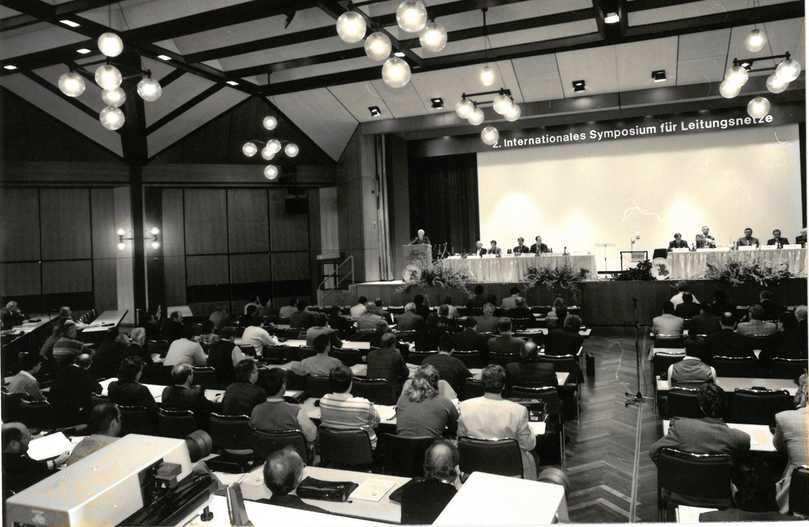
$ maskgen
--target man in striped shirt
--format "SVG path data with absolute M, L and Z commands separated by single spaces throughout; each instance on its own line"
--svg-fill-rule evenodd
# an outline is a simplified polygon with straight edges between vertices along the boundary
M 374 430 L 380 420 L 379 416 L 373 404 L 365 398 L 351 396 L 352 374 L 350 368 L 342 365 L 332 369 L 329 376 L 332 393 L 324 395 L 320 400 L 321 418 L 321 426 L 337 429 L 361 429 L 368 433 L 372 449 L 376 448 L 377 438 Z

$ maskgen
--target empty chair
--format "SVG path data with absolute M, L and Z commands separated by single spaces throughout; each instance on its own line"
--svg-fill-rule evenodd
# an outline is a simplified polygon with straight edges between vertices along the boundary
M 746 348 L 751 351 L 756 350 L 766 351 L 768 354 L 776 351 L 779 349 L 781 342 L 781 334 L 779 333 L 769 335 L 750 335 L 743 337 L 746 344 Z
M 355 349 L 347 349 L 333 348 L 329 351 L 329 355 L 338 359 L 345 365 L 349 367 L 362 362 L 362 351 Z
M 482 368 L 485 366 L 481 352 L 477 350 L 457 350 L 452 352 L 452 356 L 462 361 L 467 368 Z
M 507 476 L 523 477 L 522 456 L 518 442 L 514 439 L 506 439 L 492 440 L 461 437 L 458 441 L 460 460 L 460 468 L 462 472 L 467 473 L 478 471 Z
M 436 355 L 438 353 L 437 350 L 429 351 L 423 351 L 411 350 L 408 354 L 406 359 L 408 363 L 419 365 L 422 364 L 423 360 L 428 357 Z
M 154 409 L 145 406 L 127 405 L 119 405 L 119 408 L 121 416 L 122 436 L 132 433 L 147 435 L 156 435 L 156 415 Z
M 406 477 L 423 477 L 424 456 L 427 449 L 436 439 L 431 437 L 405 437 L 394 434 L 383 434 L 382 439 L 384 446 L 384 461 L 385 473 Z
M 540 362 L 553 364 L 555 372 L 569 372 L 569 376 L 566 383 L 575 384 L 579 384 L 582 380 L 581 370 L 578 355 L 566 355 L 539 355 L 536 360 Z
M 805 516 L 809 516 L 809 466 L 799 466 L 794 469 L 791 476 L 789 498 L 789 506 L 791 514 L 799 514 Z
M 560 463 L 564 469 L 566 459 L 565 454 L 565 436 L 564 429 L 565 415 L 563 410 L 562 403 L 557 387 L 551 386 L 538 387 L 518 386 L 512 386 L 509 395 L 509 399 L 532 399 L 542 401 L 546 414 L 545 421 L 547 425 L 546 436 L 555 433 L 558 435 L 560 459 Z
M 203 387 L 203 389 L 212 389 L 217 388 L 216 370 L 212 367 L 193 367 L 194 383 Z
M 331 391 L 330 387 L 329 376 L 307 375 L 305 378 L 305 387 L 304 389 L 306 398 L 319 398 Z
M 183 438 L 198 428 L 196 418 L 194 412 L 190 410 L 183 410 L 159 408 L 157 412 L 157 434 L 162 437 Z
M 56 428 L 61 424 L 67 425 L 76 423 L 60 420 L 57 424 L 56 419 L 56 414 L 51 404 L 47 401 L 30 401 L 21 399 L 19 409 L 19 420 L 29 428 L 41 431 Z
M 396 402 L 396 395 L 394 385 L 386 379 L 367 379 L 359 377 L 355 377 L 352 382 L 352 394 L 357 397 L 363 397 L 376 404 L 385 405 L 394 405 Z
M 718 355 L 713 357 L 713 366 L 715 369 L 717 377 L 755 377 L 757 374 L 757 360 L 753 357 L 731 357 Z
M 255 460 L 263 463 L 271 453 L 289 446 L 296 450 L 303 460 L 309 461 L 311 457 L 308 450 L 306 440 L 301 430 L 296 429 L 274 432 L 270 432 L 252 429 L 249 435 L 248 440 L 250 447 L 253 451 Z
M 669 419 L 675 417 L 701 418 L 705 416 L 699 405 L 699 396 L 700 388 L 679 386 L 669 389 L 667 396 L 667 403 L 665 407 L 664 417 Z
M 328 467 L 358 470 L 369 470 L 373 463 L 373 451 L 368 433 L 362 430 L 356 429 L 343 430 L 320 426 L 319 431 L 319 438 L 320 454 L 324 465 Z
M 673 335 L 655 334 L 653 340 L 653 345 L 656 349 L 659 348 L 685 348 L 684 340 L 682 335 Z
M 656 351 L 653 360 L 653 377 L 657 377 L 659 375 L 661 379 L 667 379 L 669 366 L 682 360 L 684 356 L 684 354 L 669 353 Z
M 473 398 L 483 396 L 484 393 L 482 385 L 480 380 L 470 378 L 464 380 L 462 391 L 459 395 L 460 400 L 464 400 Z
M 731 491 L 731 457 L 726 454 L 696 454 L 669 448 L 663 448 L 658 459 L 658 472 L 657 483 L 659 520 L 665 521 L 667 511 L 670 506 L 683 505 L 717 508 L 727 508 L 732 506 Z
M 250 423 L 250 418 L 246 415 L 228 415 L 216 413 L 211 413 L 209 417 L 209 431 L 215 449 L 237 454 L 243 454 L 248 453 L 252 455 L 250 443 L 251 428 Z
M 730 398 L 729 421 L 735 423 L 757 424 L 775 426 L 774 417 L 776 413 L 793 408 L 792 399 L 788 392 L 753 389 L 736 389 Z

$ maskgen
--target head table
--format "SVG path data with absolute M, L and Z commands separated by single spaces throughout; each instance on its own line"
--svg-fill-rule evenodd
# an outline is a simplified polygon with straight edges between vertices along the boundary
M 785 266 L 787 270 L 794 275 L 803 277 L 807 276 L 806 248 L 800 248 L 733 250 L 726 248 L 679 252 L 669 252 L 667 260 L 671 279 L 682 280 L 686 279 L 691 280 L 704 279 L 708 263 L 722 270 L 728 262 L 735 261 L 748 265 L 758 263 L 764 266 L 768 266 L 776 270 L 781 266 Z
M 523 281 L 526 273 L 531 266 L 540 269 L 548 269 L 561 268 L 567 265 L 575 272 L 584 269 L 588 271 L 587 279 L 596 279 L 596 260 L 593 254 L 550 254 L 546 253 L 539 256 L 531 254 L 517 256 L 513 255 L 506 255 L 501 257 L 491 256 L 471 256 L 464 258 L 457 256 L 452 256 L 442 260 L 442 265 L 456 272 L 462 272 L 468 276 L 472 282 L 498 283 L 514 283 Z

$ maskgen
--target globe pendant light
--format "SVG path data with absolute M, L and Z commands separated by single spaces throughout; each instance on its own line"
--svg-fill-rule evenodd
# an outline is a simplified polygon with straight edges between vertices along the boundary
M 278 123 L 277 118 L 271 115 L 263 117 L 262 124 L 263 128 L 269 131 L 274 130 L 277 126 Z
M 357 43 L 365 36 L 366 30 L 366 22 L 362 15 L 354 11 L 346 11 L 337 18 L 336 26 L 338 35 L 345 43 Z
M 274 155 L 281 151 L 282 147 L 281 143 L 279 140 L 275 139 L 271 139 L 266 143 L 266 148 L 274 154 L 272 155 Z
M 277 166 L 273 164 L 268 164 L 264 169 L 264 175 L 266 179 L 270 181 L 274 181 L 278 179 L 280 172 Z
M 292 158 L 296 157 L 299 153 L 299 146 L 294 143 L 289 143 L 284 146 L 284 152 L 287 157 Z
M 103 90 L 110 90 L 120 87 L 122 80 L 122 76 L 119 70 L 114 66 L 109 64 L 105 64 L 98 67 L 94 75 L 95 81 Z
M 479 108 L 475 107 L 473 111 L 468 118 L 468 121 L 471 125 L 476 126 L 480 125 L 484 120 L 484 115 L 483 111 Z
M 749 74 L 748 70 L 744 67 L 740 65 L 736 65 L 731 68 L 726 75 L 725 80 L 734 85 L 738 86 L 739 89 L 745 85 L 749 78 Z
M 86 84 L 83 77 L 75 71 L 69 71 L 61 75 L 58 80 L 58 86 L 61 92 L 67 96 L 72 97 L 78 97 L 83 94 L 86 88 Z
M 730 82 L 727 78 L 720 83 L 719 88 L 719 92 L 722 97 L 727 99 L 731 99 L 739 95 L 742 87 Z
M 496 80 L 496 74 L 494 70 L 490 65 L 486 64 L 480 71 L 480 78 L 481 84 L 485 87 L 489 87 L 495 84 Z
M 496 127 L 491 126 L 487 126 L 482 129 L 480 134 L 482 142 L 487 145 L 492 146 L 498 143 L 499 139 L 499 132 Z
M 774 94 L 782 93 L 786 90 L 789 85 L 789 82 L 787 82 L 775 73 L 773 73 L 767 77 L 766 84 L 768 91 Z
M 123 105 L 126 100 L 126 94 L 124 90 L 120 87 L 110 90 L 103 90 L 101 96 L 102 100 L 105 105 L 113 107 L 119 107 Z
M 511 110 L 504 115 L 506 120 L 512 122 L 517 121 L 521 116 L 521 109 L 519 105 L 513 102 Z
M 447 32 L 445 27 L 434 22 L 430 22 L 420 34 L 419 39 L 421 47 L 430 52 L 436 53 L 440 52 L 446 47 L 447 41 Z
M 120 37 L 116 34 L 112 32 L 105 32 L 100 35 L 97 41 L 99 51 L 106 56 L 111 58 L 116 57 L 122 53 L 124 45 Z
M 103 127 L 109 130 L 114 131 L 119 129 L 125 124 L 125 117 L 122 111 L 118 108 L 109 106 L 102 109 L 99 115 L 99 120 Z
M 455 109 L 456 113 L 460 118 L 464 119 L 468 119 L 471 114 L 475 108 L 473 103 L 469 99 L 463 98 L 455 105 Z
M 153 102 L 159 99 L 162 94 L 162 87 L 158 81 L 148 76 L 146 76 L 137 83 L 137 91 L 139 95 L 144 101 Z
M 264 160 L 268 161 L 273 160 L 276 154 L 277 153 L 273 151 L 269 146 L 270 145 L 264 145 L 266 146 L 261 149 L 261 156 Z
M 244 143 L 242 147 L 242 153 L 247 157 L 251 157 L 255 156 L 258 151 L 258 149 L 255 143 L 249 141 Z
M 745 46 L 748 51 L 753 52 L 758 52 L 762 50 L 765 46 L 767 42 L 766 34 L 758 29 L 753 29 L 747 36 L 745 39 Z
M 801 72 L 801 65 L 793 59 L 788 58 L 777 65 L 775 73 L 783 81 L 792 82 L 798 78 Z
M 409 64 L 400 58 L 394 56 L 387 59 L 382 68 L 382 79 L 387 85 L 393 88 L 401 88 L 409 83 L 411 76 L 411 72 Z
M 421 0 L 404 0 L 399 5 L 396 12 L 396 17 L 397 23 L 402 30 L 413 33 L 419 32 L 423 30 L 427 23 L 428 17 L 426 8 L 424 4 Z
M 512 98 L 502 93 L 499 94 L 495 95 L 493 102 L 493 107 L 494 111 L 501 115 L 505 116 L 507 114 L 511 111 L 513 104 Z
M 770 103 L 768 99 L 764 97 L 759 96 L 752 99 L 748 102 L 747 109 L 748 114 L 753 118 L 760 119 L 764 117 L 769 114 L 770 108 Z
M 373 61 L 380 62 L 388 58 L 390 55 L 392 48 L 391 42 L 388 36 L 382 32 L 374 32 L 366 38 L 364 45 L 366 55 Z

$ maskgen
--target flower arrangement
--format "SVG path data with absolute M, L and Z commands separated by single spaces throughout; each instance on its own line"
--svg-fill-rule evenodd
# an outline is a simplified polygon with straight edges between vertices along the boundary
M 467 285 L 472 279 L 462 271 L 454 270 L 448 266 L 443 265 L 442 260 L 436 260 L 431 263 L 424 264 L 419 268 L 410 269 L 411 266 L 408 266 L 409 273 L 404 277 L 405 283 L 396 289 L 396 293 L 400 294 L 409 292 L 414 287 L 426 287 L 449 288 L 461 290 L 468 294 L 469 292 Z
M 635 280 L 648 281 L 655 280 L 655 277 L 652 272 L 654 265 L 649 259 L 637 263 L 636 266 L 623 271 L 614 276 L 613 280 L 620 281 L 628 281 Z M 667 270 L 663 270 L 667 273 Z
M 534 266 L 530 266 L 526 271 L 522 280 L 525 284 L 526 291 L 541 285 L 557 295 L 566 293 L 572 296 L 574 300 L 578 298 L 580 292 L 581 284 L 587 277 L 589 273 L 588 269 L 581 269 L 577 272 L 567 264 L 561 267 L 549 268 L 538 268 Z
M 735 287 L 748 283 L 756 284 L 764 288 L 775 286 L 788 279 L 794 277 L 786 263 L 781 264 L 776 267 L 762 263 L 756 260 L 751 263 L 747 263 L 736 260 L 728 260 L 724 265 L 718 266 L 710 263 L 706 264 L 705 278 L 725 282 Z

